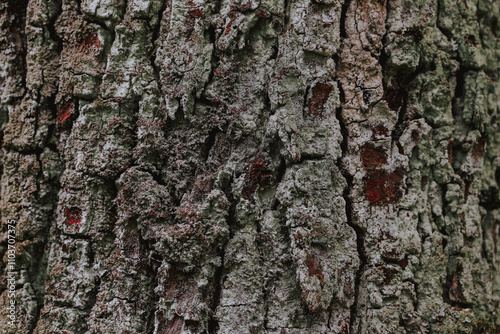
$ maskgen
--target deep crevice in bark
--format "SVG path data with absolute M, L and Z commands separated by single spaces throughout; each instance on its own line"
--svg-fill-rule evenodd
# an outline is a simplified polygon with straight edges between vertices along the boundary
M 289 0 L 284 0 L 284 14 L 283 12 L 284 18 L 284 29 L 285 33 L 287 31 L 290 19 L 291 5 L 291 1 Z
M 210 305 L 211 314 L 209 315 L 207 333 L 210 334 L 217 334 L 219 327 L 219 323 L 216 317 L 216 312 L 221 300 L 225 271 L 225 254 L 228 243 L 234 237 L 234 228 L 236 225 L 235 215 L 236 211 L 236 202 L 232 193 L 232 187 L 233 177 L 231 177 L 226 188 L 221 190 L 225 192 L 226 197 L 231 204 L 228 211 L 228 215 L 226 219 L 230 232 L 229 236 L 222 247 L 218 249 L 216 253 L 220 258 L 221 264 L 215 271 L 212 283 L 213 288 L 211 296 L 212 298 Z
M 47 29 L 49 33 L 51 39 L 55 42 L 56 42 L 57 46 L 56 52 L 60 55 L 63 49 L 63 41 L 61 37 L 56 33 L 55 24 L 58 18 L 62 11 L 61 6 L 58 6 L 57 11 L 57 12 L 54 16 L 49 22 L 47 26 Z
M 225 270 L 224 259 L 225 255 L 226 247 L 230 239 L 229 237 L 224 244 L 217 252 L 217 253 L 220 258 L 221 264 L 215 271 L 213 279 L 213 289 L 212 300 L 210 306 L 211 313 L 210 313 L 208 321 L 208 334 L 215 334 L 218 332 L 219 326 L 218 320 L 216 318 L 216 311 L 219 306 L 221 301 Z M 234 217 L 231 208 L 227 220 L 229 225 L 234 225 Z
M 220 300 L 221 298 L 223 281 L 224 267 L 224 260 L 225 246 L 218 251 L 218 253 L 221 259 L 221 266 L 216 269 L 215 274 L 213 280 L 214 289 L 213 290 L 213 297 L 212 302 L 210 306 L 211 313 L 208 322 L 208 334 L 216 334 L 219 328 L 218 320 L 216 318 L 216 314 L 217 308 L 220 304 Z
M 463 102 L 465 95 L 465 75 L 467 71 L 463 66 L 460 66 L 455 75 L 456 81 L 456 85 L 452 100 L 452 111 L 453 117 L 456 122 L 461 122 L 462 124 L 468 126 L 465 124 L 463 124 L 463 112 L 464 106 Z
M 353 176 L 341 166 L 340 170 L 347 183 L 347 187 L 344 189 L 343 196 L 345 203 L 347 221 L 347 225 L 351 227 L 356 232 L 356 241 L 358 254 L 360 262 L 355 278 L 354 295 L 355 293 L 354 302 L 350 308 L 350 313 L 349 332 L 353 334 L 357 332 L 354 326 L 358 316 L 359 309 L 359 294 L 362 275 L 363 275 L 367 261 L 364 243 L 364 230 L 354 222 L 354 213 L 351 200 L 350 189 L 353 189 Z M 348 140 L 349 138 L 347 129 L 341 117 L 342 108 L 337 108 L 337 118 L 339 121 L 343 138 L 341 145 L 342 153 L 342 159 L 344 159 L 348 152 Z M 339 84 L 342 103 L 345 103 L 345 98 L 340 82 Z
M 160 36 L 160 32 L 163 18 L 163 14 L 170 0 L 162 0 L 162 5 L 159 11 L 158 16 L 158 21 L 156 26 L 152 30 L 152 50 L 150 58 L 150 62 L 153 69 L 153 74 L 156 81 L 158 85 L 158 89 L 162 92 L 161 85 L 160 74 L 160 70 L 156 63 L 156 42 Z
M 347 38 L 346 23 L 347 12 L 349 7 L 352 0 L 344 0 L 344 2 L 342 6 L 340 21 L 340 36 L 342 40 Z

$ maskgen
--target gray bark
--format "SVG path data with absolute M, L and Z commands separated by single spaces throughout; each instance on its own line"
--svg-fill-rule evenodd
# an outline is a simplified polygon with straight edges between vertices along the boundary
M 500 135 L 499 126 L 500 2 L 493 0 L 219 0 L 7 0 L 0 3 L 1 234 L 0 333 L 242 333 L 500 333 L 500 252 L 497 241 L 500 230 Z M 8 222 L 15 221 L 16 327 L 9 326 Z

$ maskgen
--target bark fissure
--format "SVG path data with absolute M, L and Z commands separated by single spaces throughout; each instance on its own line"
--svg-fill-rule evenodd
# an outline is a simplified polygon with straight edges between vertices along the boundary
M 367 259 L 364 246 L 364 232 L 361 227 L 354 223 L 353 216 L 355 213 L 352 208 L 350 190 L 353 186 L 353 177 L 346 171 L 344 171 L 344 167 L 340 166 L 340 169 L 344 178 L 347 182 L 347 186 L 342 195 L 346 203 L 346 209 L 347 225 L 351 227 L 355 231 L 356 237 L 356 246 L 360 263 L 355 275 L 354 292 L 354 301 L 350 308 L 349 327 L 349 333 L 356 333 L 358 329 L 354 328 L 357 320 L 359 304 L 358 305 L 358 300 L 361 282 L 362 277 L 367 263 Z M 340 123 L 343 139 L 341 144 L 342 152 L 342 157 L 345 157 L 348 151 L 348 140 L 349 138 L 347 129 L 342 120 L 341 113 L 341 108 L 339 108 L 337 112 L 337 117 Z M 341 101 L 343 101 L 343 92 L 341 95 Z M 340 89 L 342 93 L 342 88 L 340 88 Z
M 150 62 L 153 69 L 154 77 L 157 83 L 158 87 L 160 91 L 162 86 L 160 78 L 160 70 L 156 63 L 157 45 L 157 41 L 160 36 L 161 27 L 162 23 L 163 16 L 165 11 L 170 4 L 170 0 L 162 0 L 162 4 L 159 10 L 158 15 L 158 21 L 155 27 L 151 27 L 152 33 L 152 50 L 150 58 Z

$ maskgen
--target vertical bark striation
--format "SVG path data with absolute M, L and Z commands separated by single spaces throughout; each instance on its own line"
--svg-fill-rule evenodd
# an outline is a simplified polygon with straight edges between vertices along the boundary
M 202 0 L 12 0 L 0 5 L 0 60 L 0 124 L 2 132 L 2 229 L 9 218 L 18 221 L 17 288 L 19 326 L 15 333 L 472 333 L 490 333 L 499 328 L 500 279 L 497 241 L 500 228 L 498 98 L 500 94 L 498 45 L 500 8 L 495 1 L 403 0 L 206 1 Z M 5 273 L 7 234 L 2 234 L 0 249 L 2 256 L 2 302 L 7 302 Z M 0 328 L 7 328 L 6 312 L 0 311 Z

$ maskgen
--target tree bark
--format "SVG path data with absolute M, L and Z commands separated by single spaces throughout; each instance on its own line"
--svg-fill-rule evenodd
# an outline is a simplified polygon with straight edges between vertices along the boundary
M 1 231 L 0 333 L 164 333 L 500 333 L 500 251 L 497 243 L 500 230 L 500 135 L 499 126 L 500 2 L 493 0 L 219 0 L 6 0 L 0 3 Z M 15 327 L 8 306 L 15 301 Z

